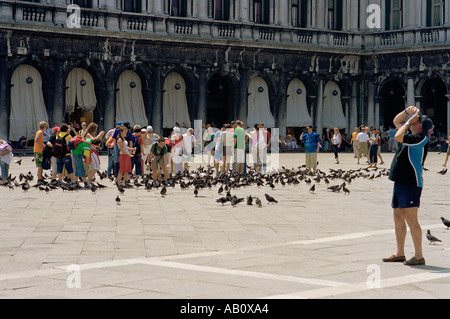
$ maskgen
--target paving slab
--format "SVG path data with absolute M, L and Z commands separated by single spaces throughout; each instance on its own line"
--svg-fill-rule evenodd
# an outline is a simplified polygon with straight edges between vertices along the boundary
M 423 245 L 427 266 L 409 267 L 399 264 L 382 264 L 381 259 L 395 252 L 395 237 L 390 203 L 393 185 L 386 176 L 369 180 L 371 175 L 389 168 L 393 153 L 383 153 L 384 163 L 378 170 L 363 171 L 369 176 L 356 178 L 346 185 L 351 194 L 327 190 L 330 185 L 340 184 L 343 180 L 301 182 L 297 185 L 249 186 L 231 190 L 237 197 L 258 196 L 264 204 L 261 208 L 241 203 L 234 207 L 217 203 L 219 185 L 200 190 L 199 197 L 194 196 L 193 189 L 169 188 L 166 196 L 162 197 L 157 188 L 147 191 L 144 187 L 126 189 L 119 206 L 114 202 L 119 190 L 107 179 L 100 180 L 107 188 L 97 190 L 94 195 L 89 189 L 66 193 L 59 189 L 47 193 L 34 188 L 26 192 L 19 187 L 12 190 L 0 186 L 0 298 L 27 299 L 37 298 L 92 299 L 282 299 L 316 298 L 321 299 L 445 299 L 450 298 L 450 233 L 440 221 L 440 216 L 449 218 L 450 175 L 440 175 L 444 154 L 430 153 L 426 162 L 425 183 L 419 217 L 424 233 Z M 351 153 L 342 153 L 339 165 L 334 164 L 333 153 L 319 153 L 318 158 L 320 170 L 328 174 L 332 170 L 359 170 L 368 166 L 358 164 Z M 280 153 L 280 166 L 296 168 L 304 164 L 305 156 L 300 153 Z M 22 165 L 12 164 L 9 172 L 14 176 L 36 170 L 30 157 L 23 157 Z M 443 242 L 431 246 L 424 236 L 427 228 Z M 409 233 L 406 243 L 407 256 L 412 255 L 414 250 Z M 269 194 L 278 200 L 278 204 L 268 204 L 263 194 Z M 74 278 L 79 279 L 80 287 L 72 287 L 69 281 Z M 106 168 L 107 157 L 101 156 L 102 169 Z M 317 185 L 314 193 L 308 191 L 313 184 Z M 196 169 L 200 164 L 191 163 L 191 169 Z

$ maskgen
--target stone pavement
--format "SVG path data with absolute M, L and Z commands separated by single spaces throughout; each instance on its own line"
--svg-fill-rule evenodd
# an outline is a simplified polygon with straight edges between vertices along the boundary
M 380 259 L 395 252 L 395 241 L 390 203 L 393 183 L 384 176 L 373 180 L 358 178 L 348 185 L 349 195 L 330 192 L 324 182 L 316 183 L 316 190 L 313 195 L 303 180 L 298 186 L 275 184 L 275 189 L 254 186 L 232 190 L 238 197 L 257 196 L 262 199 L 263 208 L 241 204 L 236 207 L 216 203 L 218 186 L 201 190 L 198 197 L 194 197 L 192 189 L 169 188 L 167 196 L 162 198 L 158 190 L 126 189 L 120 205 L 116 205 L 117 189 L 107 180 L 101 182 L 109 187 L 92 194 L 88 189 L 75 192 L 52 191 L 47 194 L 34 188 L 26 192 L 19 188 L 0 187 L 0 298 L 133 298 L 172 299 L 347 298 L 450 298 L 450 233 L 441 222 L 440 217 L 450 218 L 449 199 L 450 175 L 438 175 L 445 154 L 430 153 L 427 162 L 420 220 L 424 231 L 424 253 L 427 266 L 410 267 L 399 264 L 383 264 Z M 347 170 L 361 168 L 351 154 L 341 154 L 341 165 L 334 164 L 333 153 L 321 153 L 318 157 L 320 169 L 325 172 L 330 168 Z M 304 164 L 304 154 L 280 154 L 280 163 L 289 169 Z M 24 157 L 21 166 L 12 163 L 10 171 L 13 176 L 30 171 L 35 174 L 36 170 L 30 157 Z M 430 246 L 425 235 L 427 228 L 443 242 Z M 408 233 L 406 252 L 410 258 L 413 253 L 412 242 Z M 266 192 L 280 202 L 269 205 L 264 198 Z M 393 153 L 384 153 L 385 168 L 389 168 Z M 101 157 L 102 168 L 106 168 L 107 158 Z

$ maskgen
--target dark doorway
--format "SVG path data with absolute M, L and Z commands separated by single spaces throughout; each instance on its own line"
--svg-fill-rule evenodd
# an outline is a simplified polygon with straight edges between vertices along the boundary
M 435 126 L 435 132 L 437 136 L 446 138 L 447 136 L 447 88 L 445 84 L 441 79 L 437 78 L 433 78 L 426 81 L 425 82 L 422 88 L 421 94 L 423 98 L 423 103 L 421 107 L 422 112 L 430 118 L 433 122 Z
M 224 123 L 229 123 L 231 117 L 233 113 L 232 104 L 232 97 L 230 93 L 230 84 L 228 78 L 224 77 L 219 74 L 215 74 L 208 83 L 207 90 L 207 115 L 206 124 L 210 124 L 214 127 L 220 128 Z
M 384 123 L 385 127 L 393 126 L 393 121 L 396 115 L 405 109 L 405 91 L 403 87 L 397 80 L 392 80 L 385 83 L 381 89 L 380 94 L 381 99 L 380 112 L 380 122 Z

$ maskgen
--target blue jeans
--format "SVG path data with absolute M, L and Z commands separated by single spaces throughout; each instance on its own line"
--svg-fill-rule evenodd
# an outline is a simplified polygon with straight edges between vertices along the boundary
M 377 163 L 377 157 L 378 149 L 378 145 L 374 145 L 370 146 L 370 153 L 369 151 L 370 159 L 370 164 Z
M 73 154 L 73 157 L 75 165 L 75 176 L 78 177 L 86 177 L 85 169 L 83 163 L 83 155 L 79 154 Z
M 65 166 L 67 173 L 68 174 L 72 174 L 73 172 L 72 158 L 71 155 L 67 155 L 66 157 L 62 158 L 58 158 L 56 159 L 57 165 L 57 172 L 58 174 L 63 173 L 63 169 Z
M 108 148 L 108 162 L 107 175 L 108 177 L 112 175 L 113 175 L 114 157 L 113 158 L 114 152 L 114 148 Z
M 2 179 L 6 179 L 8 177 L 9 169 L 9 164 L 5 162 L 1 161 L 0 160 L 1 172 L 1 177 Z
M 135 171 L 135 175 L 142 175 L 142 173 L 141 156 L 139 155 L 140 156 L 135 156 L 131 157 L 131 168 L 133 172 L 133 168 L 136 167 Z

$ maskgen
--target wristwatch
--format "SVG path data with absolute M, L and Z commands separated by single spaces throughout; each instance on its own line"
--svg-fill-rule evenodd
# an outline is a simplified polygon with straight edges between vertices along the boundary
M 408 120 L 405 124 L 410 128 L 412 126 Z

